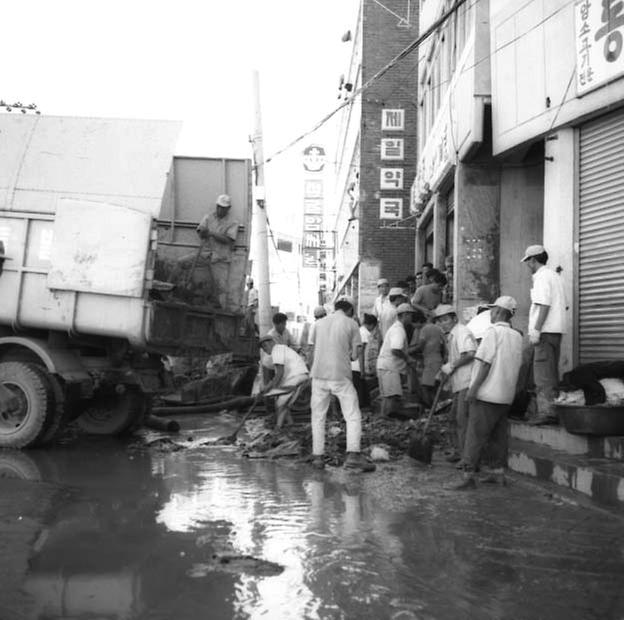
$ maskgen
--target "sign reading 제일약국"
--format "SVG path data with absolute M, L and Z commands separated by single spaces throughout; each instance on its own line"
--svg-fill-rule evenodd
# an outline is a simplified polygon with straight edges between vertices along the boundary
M 620 0 L 575 0 L 575 36 L 577 57 L 576 70 L 577 94 L 581 96 L 616 77 L 624 72 L 624 3 Z

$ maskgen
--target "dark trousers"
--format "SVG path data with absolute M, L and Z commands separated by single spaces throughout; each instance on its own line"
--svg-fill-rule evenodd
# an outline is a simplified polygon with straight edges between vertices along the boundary
M 370 396 L 368 387 L 366 382 L 359 371 L 352 371 L 352 380 L 358 396 L 358 401 L 360 409 L 370 407 Z
M 466 389 L 453 393 L 453 401 L 450 414 L 450 425 L 452 430 L 456 431 L 454 439 L 456 451 L 461 455 L 464 447 L 468 423 L 468 404 L 465 399 L 468 390 Z
M 468 422 L 463 454 L 462 458 L 468 470 L 476 471 L 487 443 L 491 466 L 495 468 L 505 467 L 507 459 L 508 440 L 507 431 L 507 414 L 510 408 L 510 404 L 499 404 L 476 400 L 469 404 Z

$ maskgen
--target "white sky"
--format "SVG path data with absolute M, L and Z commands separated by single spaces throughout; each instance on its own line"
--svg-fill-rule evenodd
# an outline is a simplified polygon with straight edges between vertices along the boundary
M 180 0 L 171 3 L 158 0 L 32 0 L 24 3 L 10 2 L 3 5 L 3 64 L 0 99 L 36 103 L 44 114 L 162 118 L 185 121 L 177 153 L 187 155 L 247 157 L 251 154 L 247 140 L 252 127 L 251 72 L 254 67 L 260 71 L 266 156 L 313 125 L 337 104 L 337 87 L 340 74 L 346 72 L 350 45 L 339 40 L 345 31 L 354 27 L 358 0 Z
M 359 0 L 178 0 L 172 3 L 159 0 L 33 0 L 3 3 L 3 63 L 0 98 L 8 102 L 36 103 L 43 114 L 183 120 L 184 125 L 175 154 L 226 157 L 252 157 L 248 138 L 252 131 L 253 115 L 251 83 L 252 68 L 260 71 L 265 158 L 310 128 L 337 105 L 339 76 L 347 72 L 352 44 L 340 41 L 346 30 L 354 30 Z M 266 166 L 267 202 L 274 231 L 300 236 L 302 223 L 302 148 L 313 142 L 325 145 L 331 161 L 336 141 L 336 127 L 334 123 Z

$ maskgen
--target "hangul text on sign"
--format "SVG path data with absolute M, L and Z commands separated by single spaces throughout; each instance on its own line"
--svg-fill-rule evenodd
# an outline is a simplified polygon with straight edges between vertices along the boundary
M 392 220 L 397 220 L 402 218 L 403 204 L 403 198 L 380 198 L 380 219 L 385 220 L 391 219 Z
M 382 130 L 389 131 L 400 131 L 404 130 L 404 109 L 382 109 Z
M 322 180 L 304 180 L 304 198 L 321 198 L 323 195 L 323 184 Z
M 404 160 L 404 139 L 388 138 L 383 138 L 381 141 L 381 160 Z
M 388 189 L 399 190 L 403 189 L 403 168 L 381 168 L 380 173 L 380 189 Z
M 323 221 L 323 217 L 318 215 L 304 214 L 304 231 L 318 231 L 322 230 Z
M 605 36 L 603 51 L 605 58 L 608 62 L 615 62 L 620 56 L 624 42 L 622 32 L 618 29 L 624 26 L 624 15 L 622 12 L 624 8 L 624 3 L 620 0 L 602 0 L 602 7 L 601 20 L 604 25 L 595 32 L 595 40 L 597 42 Z

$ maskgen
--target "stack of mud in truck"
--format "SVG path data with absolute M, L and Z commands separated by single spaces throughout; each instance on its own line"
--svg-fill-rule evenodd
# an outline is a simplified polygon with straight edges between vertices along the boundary
M 251 368 L 257 351 L 241 310 L 248 261 L 251 211 L 250 161 L 176 157 L 172 156 L 180 127 L 178 122 L 0 115 L 0 240 L 5 258 L 0 279 L 0 383 L 11 404 L 0 413 L 0 447 L 20 448 L 53 442 L 73 419 L 85 432 L 117 435 L 140 427 L 155 395 L 172 391 L 170 366 L 180 360 L 204 363 L 212 356 L 228 353 L 234 366 Z M 210 270 L 192 258 L 202 251 L 196 228 L 204 215 L 214 209 L 215 197 L 225 193 L 231 196 L 233 218 L 240 224 L 228 272 L 227 307 L 216 302 Z

